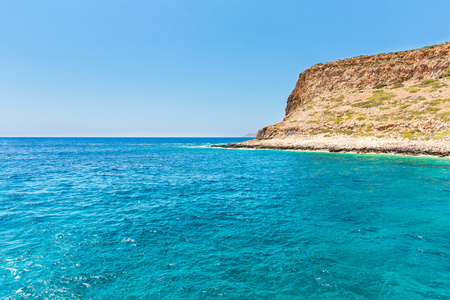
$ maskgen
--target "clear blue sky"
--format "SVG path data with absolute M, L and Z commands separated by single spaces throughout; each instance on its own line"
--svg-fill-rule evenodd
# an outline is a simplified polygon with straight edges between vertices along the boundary
M 88 1 L 78 0 L 0 1 L 0 136 L 241 136 L 283 119 L 286 99 L 294 87 L 299 73 L 314 64 L 353 56 L 410 49 L 450 41 L 449 11 L 450 1 L 366 1 L 358 0 L 350 1 L 196 0 Z

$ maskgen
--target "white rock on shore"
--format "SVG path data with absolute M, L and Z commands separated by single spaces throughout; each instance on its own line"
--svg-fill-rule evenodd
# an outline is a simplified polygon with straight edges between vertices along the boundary
M 285 150 L 301 150 L 318 151 L 341 152 L 372 153 L 389 153 L 394 154 L 417 155 L 450 156 L 450 143 L 445 140 L 430 140 L 426 141 L 422 140 L 412 141 L 408 139 L 384 139 L 373 137 L 362 137 L 356 138 L 340 136 L 331 137 L 315 136 L 306 136 L 298 137 L 293 138 L 258 140 L 252 140 L 244 142 L 225 145 L 220 145 L 217 147 L 230 148 L 274 149 Z

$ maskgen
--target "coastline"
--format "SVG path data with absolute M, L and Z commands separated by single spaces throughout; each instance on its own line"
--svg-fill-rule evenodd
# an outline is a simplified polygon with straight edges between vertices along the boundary
M 430 47 L 398 52 L 356 57 L 315 65 L 300 73 L 294 89 L 288 97 L 283 120 L 275 124 L 266 126 L 259 130 L 254 140 L 238 143 L 216 146 L 222 148 L 292 150 L 303 151 L 384 154 L 419 156 L 450 157 L 450 43 L 444 43 Z
M 428 140 L 390 139 L 370 137 L 364 137 L 356 138 L 340 136 L 331 137 L 315 136 L 301 136 L 301 137 L 278 139 L 256 139 L 238 143 L 233 143 L 222 145 L 214 145 L 209 147 L 214 147 L 234 149 L 256 149 L 279 150 L 291 150 L 331 152 L 365 153 L 370 154 L 393 154 L 417 156 L 422 155 L 442 157 L 450 157 L 450 142 L 447 140 Z

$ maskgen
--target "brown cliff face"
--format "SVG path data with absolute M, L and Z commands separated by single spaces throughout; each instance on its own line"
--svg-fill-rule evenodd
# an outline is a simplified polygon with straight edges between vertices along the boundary
M 375 55 L 355 57 L 322 64 L 315 65 L 301 73 L 295 87 L 287 101 L 286 116 L 309 99 L 312 99 L 331 90 L 339 90 L 365 88 L 371 88 L 379 84 L 387 84 L 402 83 L 413 79 L 422 78 L 436 78 L 443 73 L 446 69 L 450 67 L 450 43 L 446 43 L 440 45 L 432 46 L 415 50 Z
M 350 58 L 322 64 L 315 65 L 301 73 L 295 87 L 287 101 L 286 115 L 283 121 L 277 124 L 265 127 L 258 132 L 256 139 L 266 139 L 290 137 L 297 135 L 313 135 L 318 134 L 329 136 L 343 134 L 355 136 L 364 135 L 379 135 L 385 137 L 396 138 L 408 135 L 413 138 L 428 138 L 438 136 L 446 137 L 449 132 L 450 89 L 446 81 L 450 82 L 450 42 L 415 50 Z M 417 130 L 410 135 L 411 130 Z

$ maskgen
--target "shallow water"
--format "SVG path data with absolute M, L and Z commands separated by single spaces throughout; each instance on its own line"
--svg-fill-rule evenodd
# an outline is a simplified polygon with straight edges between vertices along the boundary
M 213 298 L 282 299 L 450 299 L 450 160 L 424 157 L 315 153 L 261 150 L 235 150 L 198 147 L 207 144 L 232 142 L 245 139 L 177 139 L 171 138 L 109 139 L 84 138 L 62 139 L 8 139 L 0 139 L 0 298 L 13 299 L 31 298 L 98 299 L 124 298 L 209 299 Z

